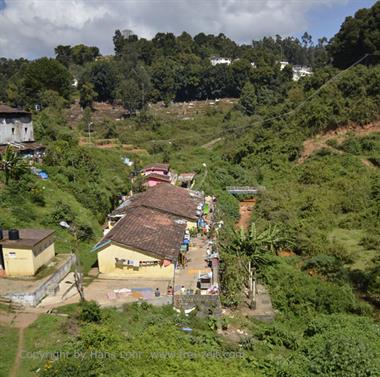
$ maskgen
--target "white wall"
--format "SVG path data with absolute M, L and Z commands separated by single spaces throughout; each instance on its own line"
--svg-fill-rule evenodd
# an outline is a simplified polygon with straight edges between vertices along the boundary
M 33 125 L 30 117 L 20 117 L 8 118 L 0 117 L 0 144 L 6 144 L 14 142 L 25 142 L 34 141 L 34 136 Z

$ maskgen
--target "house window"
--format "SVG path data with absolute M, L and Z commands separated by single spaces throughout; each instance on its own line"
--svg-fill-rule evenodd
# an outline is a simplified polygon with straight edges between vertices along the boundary
M 16 134 L 15 133 L 15 128 L 12 128 L 12 135 Z
M 27 133 L 28 129 L 26 126 L 25 129 L 24 128 L 25 131 L 25 135 Z
M 8 254 L 9 258 L 16 258 L 16 252 L 9 252 Z

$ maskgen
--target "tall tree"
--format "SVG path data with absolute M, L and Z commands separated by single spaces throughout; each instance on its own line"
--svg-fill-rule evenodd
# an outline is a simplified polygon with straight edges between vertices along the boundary
M 334 66 L 341 68 L 346 68 L 362 57 L 366 54 L 380 55 L 380 3 L 378 0 L 371 8 L 367 9 L 366 8 L 358 10 L 353 17 L 347 17 L 343 23 L 339 31 L 331 40 L 328 46 L 328 49 L 332 57 Z M 372 56 L 362 62 L 366 64 L 379 62 L 380 59 Z
M 257 98 L 255 89 L 253 85 L 248 81 L 247 81 L 243 88 L 240 98 L 239 103 L 244 113 L 248 115 L 253 115 L 255 112 L 256 107 L 257 103 Z
M 62 98 L 69 99 L 72 89 L 72 76 L 65 66 L 56 60 L 46 58 L 42 58 L 34 61 L 26 66 L 26 68 L 20 74 L 23 89 L 28 103 L 32 104 L 40 100 L 40 96 L 44 90 L 52 90 L 58 93 Z
M 97 92 L 94 89 L 94 85 L 91 83 L 85 82 L 85 83 L 81 85 L 80 92 L 80 105 L 84 108 L 88 107 L 91 108 L 94 100 L 97 96 Z
M 125 80 L 119 85 L 118 92 L 117 96 L 123 105 L 123 107 L 127 109 L 130 113 L 134 113 L 136 110 L 141 109 L 143 105 L 143 101 L 142 92 L 137 82 L 132 79 L 128 79 L 130 80 Z
M 56 60 L 57 60 L 62 64 L 67 67 L 69 66 L 72 61 L 71 48 L 71 46 L 69 45 L 58 45 L 55 49 Z
M 99 101 L 108 101 L 112 102 L 115 98 L 115 89 L 116 91 L 118 77 L 113 62 L 103 61 L 96 61 L 88 65 L 80 80 L 81 83 L 88 82 L 92 84 L 97 95 L 96 99 Z

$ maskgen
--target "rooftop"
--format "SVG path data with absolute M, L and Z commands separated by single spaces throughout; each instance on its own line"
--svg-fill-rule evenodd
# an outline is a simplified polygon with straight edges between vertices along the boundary
M 22 248 L 32 248 L 41 241 L 50 236 L 55 232 L 47 229 L 42 230 L 38 229 L 19 229 L 20 239 L 16 240 L 9 240 L 8 230 L 3 230 L 3 238 L 0 243 L 3 247 Z
M 143 207 L 128 208 L 127 216 L 123 217 L 97 245 L 97 249 L 101 248 L 108 241 L 112 241 L 141 251 L 156 258 L 172 260 L 177 260 L 180 247 L 186 227 L 186 221 L 167 213 Z
M 110 217 L 117 217 L 124 216 L 128 207 L 132 206 L 132 204 L 144 193 L 137 193 L 132 196 L 129 197 L 108 215 Z
M 183 173 L 179 174 L 178 179 L 178 181 L 182 182 L 183 181 L 189 181 L 193 180 L 196 175 L 196 173 L 194 172 L 190 172 L 186 173 Z
M 166 175 L 164 175 L 156 173 L 150 173 L 145 176 L 145 179 L 157 179 L 166 182 L 170 182 L 171 180 L 170 176 Z
M 0 114 L 24 114 L 22 115 L 31 114 L 28 112 L 17 108 L 13 108 L 9 106 L 2 104 L 0 104 Z
M 38 143 L 34 142 L 25 142 L 21 143 L 13 143 L 0 145 L 0 153 L 4 153 L 8 146 L 12 146 L 15 151 L 24 152 L 32 152 L 40 150 L 44 150 L 45 148 L 44 146 Z
M 150 170 L 158 170 L 169 171 L 169 164 L 163 163 L 153 163 L 148 165 L 143 168 L 143 171 Z
M 203 196 L 198 192 L 183 188 L 178 187 L 167 183 L 162 183 L 150 188 L 133 201 L 132 206 L 142 206 L 154 209 L 191 220 L 198 220 L 197 211 L 198 205 L 203 202 Z

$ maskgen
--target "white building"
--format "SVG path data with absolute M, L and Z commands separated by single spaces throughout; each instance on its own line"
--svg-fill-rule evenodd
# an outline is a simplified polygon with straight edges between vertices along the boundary
M 220 64 L 225 64 L 230 65 L 231 63 L 232 62 L 230 58 L 218 57 L 211 57 L 210 61 L 213 66 Z
M 302 66 L 293 66 L 293 81 L 297 81 L 302 77 L 308 76 L 312 75 L 312 70 L 310 67 Z
M 0 145 L 3 145 L 13 143 L 34 142 L 34 134 L 31 113 L 4 105 L 0 105 Z
M 288 64 L 289 66 L 289 62 L 285 61 L 281 61 L 279 62 L 280 64 L 280 70 L 283 70 Z
M 302 77 L 309 76 L 313 73 L 311 68 L 306 66 L 294 65 L 292 68 L 293 75 L 292 79 L 294 80 L 292 81 L 297 81 Z M 279 62 L 280 66 L 280 70 L 283 70 L 289 63 L 285 61 L 281 61 Z

